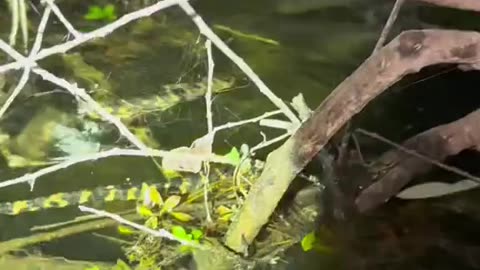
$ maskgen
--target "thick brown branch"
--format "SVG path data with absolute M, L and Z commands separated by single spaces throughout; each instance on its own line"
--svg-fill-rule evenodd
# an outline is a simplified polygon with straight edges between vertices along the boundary
M 480 110 L 477 110 L 456 121 L 430 129 L 409 139 L 403 143 L 403 147 L 414 151 L 436 161 L 443 161 L 446 157 L 457 154 L 463 150 L 473 148 L 478 149 L 480 142 Z M 381 177 L 381 179 L 364 190 L 359 195 L 356 200 L 356 205 L 361 212 L 371 209 L 383 203 L 395 195 L 411 180 L 415 177 L 428 171 L 432 168 L 433 164 L 429 162 L 396 149 L 388 152 L 383 155 L 377 161 L 379 164 L 392 165 Z
M 480 33 L 474 32 L 447 30 L 413 30 L 404 32 L 368 59 L 350 76 L 343 81 L 314 112 L 309 120 L 302 124 L 295 134 L 278 149 L 269 155 L 265 169 L 260 178 L 253 187 L 240 211 L 231 225 L 226 236 L 226 244 L 235 251 L 242 252 L 251 243 L 270 216 L 292 180 L 342 126 L 354 115 L 359 112 L 373 99 L 407 74 L 416 72 L 426 66 L 442 63 L 471 64 L 480 61 Z
M 416 0 L 428 3 L 435 5 L 453 8 L 480 12 L 480 1 L 476 0 Z

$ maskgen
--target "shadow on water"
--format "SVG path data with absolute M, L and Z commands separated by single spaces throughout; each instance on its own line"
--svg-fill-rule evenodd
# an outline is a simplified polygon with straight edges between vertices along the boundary
M 363 10 L 381 10 L 373 16 L 350 6 L 331 7 L 302 14 L 277 14 L 271 1 L 198 1 L 193 3 L 210 26 L 223 25 L 241 32 L 254 34 L 277 41 L 279 45 L 239 37 L 215 27 L 217 32 L 258 74 L 282 99 L 289 100 L 299 92 L 303 93 L 308 104 L 313 108 L 369 54 L 386 17 L 385 7 L 369 2 Z M 449 198 L 416 202 L 393 201 L 366 216 L 360 217 L 331 229 L 338 239 L 333 245 L 338 251 L 335 255 L 302 252 L 298 247 L 290 253 L 292 263 L 284 269 L 315 269 L 326 268 L 367 269 L 476 269 L 480 268 L 476 237 L 478 213 L 473 206 L 477 192 L 473 191 L 467 194 Z M 196 55 L 195 42 L 199 36 L 191 20 L 175 9 L 152 17 L 154 23 L 135 24 L 115 32 L 104 40 L 73 50 L 82 53 L 83 59 L 106 75 L 119 98 L 125 99 L 159 92 L 159 85 L 170 84 L 185 79 L 204 77 L 207 69 L 204 55 Z M 430 127 L 456 119 L 478 107 L 478 73 L 454 71 L 449 67 L 433 67 L 402 81 L 367 107 L 354 121 L 354 125 L 376 131 L 393 140 L 400 141 Z M 117 157 L 80 164 L 38 179 L 33 193 L 26 184 L 0 190 L 2 202 L 41 196 L 61 191 L 65 192 L 102 185 L 124 183 L 127 178 L 134 182 L 161 181 L 158 170 L 149 159 Z M 149 124 L 155 139 L 165 150 L 185 145 L 206 133 L 203 98 L 181 104 L 161 113 L 147 116 L 144 120 Z M 252 117 L 275 108 L 245 78 L 236 67 L 217 51 L 214 55 L 217 75 L 235 75 L 241 86 L 237 89 L 214 97 L 213 110 L 216 124 Z M 117 246 L 88 233 L 37 247 L 44 253 L 75 259 L 114 261 L 121 253 Z M 0 216 L 0 238 L 4 240 L 30 234 L 29 227 L 75 218 L 80 212 L 74 207 L 14 216 Z M 2 124 L 2 131 L 7 130 L 12 134 L 19 133 L 42 107 L 55 106 L 72 111 L 73 100 L 62 94 L 51 94 L 46 99 L 21 97 Z M 246 142 L 253 144 L 261 141 L 260 129 L 254 125 L 222 133 L 215 145 L 220 153 Z M 79 0 L 67 4 L 63 1 L 60 5 L 68 18 L 81 29 L 94 29 L 99 24 L 85 21 L 82 17 L 87 10 L 87 4 Z M 41 63 L 58 75 L 70 76 L 57 57 Z M 45 44 L 51 44 L 63 38 L 64 32 L 57 23 L 47 32 Z M 7 41 L 8 31 L 4 4 L 0 3 L 0 37 Z M 29 85 L 33 93 L 50 91 L 55 87 L 38 79 Z M 388 148 L 376 142 L 362 139 L 363 150 L 377 153 Z M 26 169 L 12 170 L 2 164 L 2 179 L 14 177 L 30 171 Z M 105 145 L 118 143 L 118 134 L 112 132 L 101 142 Z M 421 27 L 423 23 L 407 19 L 395 32 L 407 27 Z M 437 22 L 422 9 L 417 15 L 423 16 L 430 25 Z M 79 83 L 88 88 L 88 80 Z M 33 16 L 32 21 L 38 21 L 38 16 Z M 35 147 L 36 141 L 31 141 L 31 147 Z

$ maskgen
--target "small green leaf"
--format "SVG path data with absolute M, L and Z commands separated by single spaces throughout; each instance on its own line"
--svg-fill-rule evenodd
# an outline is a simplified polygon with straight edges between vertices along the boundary
M 145 227 L 146 226 L 152 229 L 157 229 L 158 227 L 158 217 L 154 216 L 150 216 L 152 217 L 149 217 L 145 223 Z
M 173 226 L 171 230 L 172 234 L 177 238 L 181 240 L 188 240 L 188 236 L 185 229 L 181 226 Z
M 197 229 L 193 229 L 191 232 L 191 236 L 192 235 L 194 240 L 198 240 L 202 238 L 203 236 L 203 232 L 201 230 Z
M 232 219 L 233 215 L 233 213 L 228 213 L 230 214 L 226 214 L 218 218 L 219 221 L 224 222 L 228 222 Z
M 192 251 L 191 247 L 183 245 L 179 247 L 179 252 L 183 254 L 187 254 L 191 252 Z
M 188 193 L 190 188 L 192 185 L 188 180 L 182 179 L 182 182 L 180 186 L 179 187 L 180 194 L 186 194 Z
M 164 177 L 170 180 L 177 178 L 181 178 L 183 176 L 180 173 L 174 170 L 168 169 L 162 169 L 162 174 L 163 172 Z
M 239 152 L 238 151 L 236 147 L 234 147 L 230 150 L 231 151 L 224 156 L 227 158 L 231 161 L 231 164 L 236 166 L 240 163 L 241 157 Z
M 93 266 L 91 267 L 86 268 L 83 270 L 102 270 L 97 266 Z
M 229 208 L 223 205 L 220 205 L 216 210 L 217 214 L 220 214 L 218 215 L 223 216 L 227 214 L 232 213 L 232 210 Z
M 164 203 L 163 207 L 162 208 L 161 213 L 169 212 L 174 208 L 180 203 L 181 197 L 176 195 L 171 195 L 173 196 L 168 197 Z
M 153 214 L 151 210 L 145 206 L 143 205 L 138 205 L 136 211 L 137 209 L 137 213 L 143 217 L 148 217 L 153 216 Z
M 87 20 L 101 20 L 103 17 L 103 10 L 98 6 L 91 6 L 90 5 L 88 13 L 83 17 Z
M 113 268 L 115 270 L 131 270 L 131 267 L 123 261 L 120 258 L 119 260 L 118 258 L 117 263 Z
M 123 235 L 131 235 L 135 233 L 130 227 L 122 226 L 124 225 L 119 225 L 117 228 L 118 232 Z
M 90 6 L 88 11 L 86 15 L 85 14 L 84 19 L 92 21 L 96 21 L 103 20 L 112 21 L 116 19 L 117 17 L 115 9 L 115 5 L 109 4 L 102 8 L 98 6 Z
M 308 251 L 314 248 L 315 240 L 316 242 L 316 237 L 314 232 L 312 232 L 304 236 L 301 242 L 301 245 L 304 252 Z
M 104 15 L 104 19 L 111 21 L 115 20 L 117 18 L 115 10 L 115 6 L 113 4 L 109 4 L 105 6 L 103 10 Z
M 176 219 L 182 222 L 188 222 L 192 220 L 194 218 L 190 215 L 185 213 L 179 212 L 171 212 L 170 215 L 174 217 Z
M 149 196 L 150 200 L 154 205 L 158 205 L 159 206 L 163 204 L 163 200 L 160 194 L 155 186 L 150 186 L 149 189 Z

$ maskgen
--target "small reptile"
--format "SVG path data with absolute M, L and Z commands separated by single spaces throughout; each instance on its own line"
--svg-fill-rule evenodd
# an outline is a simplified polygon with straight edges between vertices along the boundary
M 178 83 L 163 85 L 159 95 L 135 98 L 127 100 L 122 99 L 113 101 L 105 101 L 101 102 L 102 107 L 111 114 L 116 116 L 121 119 L 124 123 L 128 123 L 140 116 L 148 113 L 165 111 L 181 103 L 192 101 L 205 95 L 207 88 L 207 80 L 202 80 L 202 81 L 191 83 Z M 234 79 L 230 79 L 224 80 L 216 78 L 212 80 L 212 93 L 219 93 L 231 90 L 234 84 Z M 99 115 L 93 112 L 87 110 L 84 103 L 80 103 L 79 111 L 82 115 L 86 115 L 93 119 L 100 119 Z
M 96 204 L 105 202 L 124 201 L 142 201 L 148 187 L 154 187 L 159 190 L 169 190 L 172 188 L 176 189 L 176 193 L 187 193 L 185 185 L 188 182 L 183 182 L 186 179 L 182 179 L 182 182 L 176 182 L 162 185 L 158 183 L 153 184 L 143 183 L 140 185 L 134 185 L 126 187 L 121 185 L 117 186 L 110 185 L 97 187 L 93 189 L 86 189 L 70 192 L 59 192 L 46 196 L 25 200 L 21 200 L 10 202 L 0 202 L 0 214 L 7 215 L 17 215 L 22 213 L 39 211 L 52 208 L 62 208 L 75 205 L 92 204 Z M 189 181 L 195 181 L 192 177 Z M 196 180 L 197 184 L 200 182 Z
M 45 209 L 54 208 L 61 208 L 78 204 L 84 204 L 100 202 L 123 201 L 135 201 L 140 199 L 142 193 L 140 188 L 136 186 L 125 189 L 119 188 L 115 186 L 106 186 L 102 187 L 98 187 L 92 190 L 84 189 L 86 190 L 75 191 L 66 193 L 62 192 L 56 193 L 48 196 L 35 198 L 28 200 L 20 200 L 12 202 L 4 202 L 0 203 L 0 214 L 9 215 L 16 215 L 27 212 L 33 212 Z
M 116 98 L 113 88 L 104 73 L 85 62 L 81 54 L 76 53 L 70 54 L 63 54 L 62 59 L 67 69 L 71 71 L 75 81 L 79 81 L 86 85 L 87 89 L 98 103 L 111 114 L 117 116 L 125 123 L 129 123 L 138 116 L 148 113 L 165 111 L 181 103 L 192 101 L 206 94 L 208 82 L 206 79 L 190 83 L 175 83 L 162 85 L 158 91 L 159 94 L 152 95 L 125 100 Z M 231 90 L 235 82 L 234 77 L 224 79 L 214 78 L 211 83 L 212 93 L 219 93 Z M 79 107 L 79 111 L 82 115 L 86 115 L 94 119 L 100 119 L 99 115 L 91 111 L 80 102 Z
M 39 211 L 52 208 L 62 208 L 75 205 L 88 204 L 92 204 L 104 202 L 123 201 L 142 201 L 147 188 L 152 186 L 158 189 L 160 193 L 188 195 L 202 189 L 202 177 L 198 174 L 188 173 L 168 172 L 164 171 L 163 173 L 166 179 L 163 183 L 155 183 L 151 184 L 143 183 L 140 185 L 134 185 L 126 187 L 121 185 L 117 186 L 102 186 L 91 189 L 87 189 L 70 192 L 61 192 L 42 197 L 35 198 L 10 202 L 0 202 L 0 215 L 18 215 L 22 213 Z M 218 164 L 222 168 L 216 168 L 211 171 L 209 178 L 212 185 L 221 181 L 229 185 L 233 184 L 232 177 L 247 177 L 250 181 L 259 176 L 264 164 L 263 162 L 256 160 L 254 161 L 244 162 L 239 170 L 230 165 Z

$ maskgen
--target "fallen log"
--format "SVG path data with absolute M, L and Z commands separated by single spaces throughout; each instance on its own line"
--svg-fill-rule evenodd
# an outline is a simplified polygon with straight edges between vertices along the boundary
M 228 247 L 237 252 L 245 252 L 260 230 L 267 222 L 287 188 L 293 179 L 326 144 L 333 135 L 353 116 L 359 112 L 372 100 L 406 75 L 417 72 L 424 67 L 437 64 L 447 63 L 473 67 L 480 59 L 480 33 L 471 31 L 441 30 L 411 30 L 402 33 L 388 44 L 370 57 L 337 87 L 317 108 L 309 119 L 280 147 L 268 156 L 265 168 L 260 178 L 252 188 L 244 204 L 234 219 L 226 235 L 225 242 Z

